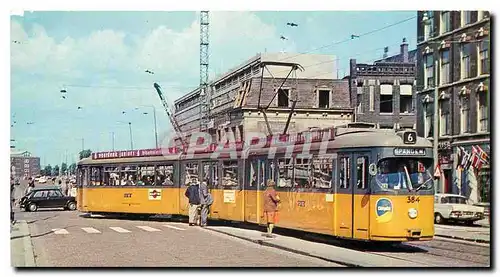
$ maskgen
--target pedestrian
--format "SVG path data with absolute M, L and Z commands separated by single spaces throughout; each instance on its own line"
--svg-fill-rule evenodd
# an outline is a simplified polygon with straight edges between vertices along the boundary
M 10 216 L 11 224 L 14 224 L 15 222 L 14 214 L 15 196 L 15 184 L 13 178 L 11 178 L 11 192 L 10 197 L 11 199 L 10 204 Z
M 34 180 L 33 182 L 29 181 L 31 182 L 28 182 L 28 186 L 26 187 L 25 194 L 26 195 L 28 194 L 34 189 L 35 185 Z
M 204 181 L 200 183 L 199 189 L 199 193 L 201 209 L 201 221 L 200 226 L 205 228 L 207 224 L 207 220 L 209 212 L 209 208 L 213 203 L 213 199 L 209 191 L 208 190 L 207 183 Z
M 274 225 L 277 221 L 278 211 L 278 204 L 280 201 L 280 199 L 275 189 L 274 190 L 275 182 L 272 180 L 267 180 L 267 187 L 264 193 L 264 215 L 266 219 L 267 225 L 267 234 L 263 234 L 264 236 L 269 237 L 273 237 L 272 233 Z
M 63 192 L 66 193 L 66 196 L 70 196 L 71 191 L 71 187 L 72 187 L 69 180 L 66 180 L 66 190 Z
M 200 203 L 199 186 L 196 181 L 191 179 L 188 184 L 188 188 L 186 190 L 185 195 L 189 200 L 189 226 L 192 226 L 196 224 L 197 220 L 197 214 Z
M 30 186 L 35 187 L 35 181 L 33 177 L 30 177 L 29 180 L 28 185 L 32 185 Z

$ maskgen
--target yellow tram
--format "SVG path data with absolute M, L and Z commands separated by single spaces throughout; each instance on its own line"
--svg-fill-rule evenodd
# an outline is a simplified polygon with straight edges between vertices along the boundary
M 186 182 L 193 178 L 207 182 L 214 201 L 208 218 L 255 223 L 263 223 L 262 198 L 267 178 L 276 181 L 276 189 L 281 198 L 278 227 L 314 232 L 349 239 L 372 241 L 390 241 L 431 240 L 434 235 L 434 215 L 432 165 L 432 144 L 412 131 L 400 131 L 353 127 L 329 129 L 330 139 L 312 140 L 306 144 L 302 134 L 295 136 L 281 136 L 275 140 L 267 138 L 266 143 L 251 143 L 243 148 L 239 145 L 216 151 L 211 147 L 190 155 L 170 149 L 143 150 L 93 153 L 92 157 L 81 160 L 78 165 L 78 210 L 98 214 L 131 214 L 147 216 L 161 214 L 188 215 L 188 202 L 185 196 Z

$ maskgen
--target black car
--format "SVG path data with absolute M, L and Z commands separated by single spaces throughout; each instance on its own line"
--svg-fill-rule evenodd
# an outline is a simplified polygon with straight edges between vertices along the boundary
M 64 195 L 59 187 L 40 187 L 38 188 L 34 188 L 20 200 L 20 208 L 25 210 L 33 212 L 40 208 L 63 208 L 66 210 L 76 210 L 76 201 L 75 197 L 69 196 L 64 196 Z

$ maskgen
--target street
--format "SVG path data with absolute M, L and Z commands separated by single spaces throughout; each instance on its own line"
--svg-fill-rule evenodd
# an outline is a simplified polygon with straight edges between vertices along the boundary
M 433 241 L 404 243 L 395 247 L 381 247 L 364 246 L 360 248 L 344 242 L 317 242 L 313 239 L 297 238 L 279 231 L 275 239 L 264 239 L 259 231 L 220 224 L 211 225 L 207 228 L 191 227 L 184 222 L 164 220 L 138 220 L 111 218 L 92 216 L 76 211 L 52 210 L 42 210 L 33 213 L 16 210 L 16 221 L 26 222 L 29 229 L 35 266 L 42 267 L 205 267 L 332 267 L 351 266 L 464 267 L 481 267 L 490 266 L 490 245 L 437 237 Z M 448 232 L 463 232 L 474 234 L 479 229 L 489 234 L 489 228 L 445 225 L 436 225 L 436 232 L 444 228 Z M 17 195 L 21 195 L 26 185 L 24 181 L 18 188 Z M 12 255 L 23 256 L 14 249 Z

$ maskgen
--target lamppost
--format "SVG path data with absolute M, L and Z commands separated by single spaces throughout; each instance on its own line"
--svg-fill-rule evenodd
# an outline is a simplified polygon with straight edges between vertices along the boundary
M 131 122 L 127 122 L 117 121 L 117 123 L 119 123 L 128 124 L 129 126 L 130 140 L 131 150 L 135 149 L 133 148 L 133 144 L 132 131 Z M 114 134 L 113 135 L 114 137 Z

